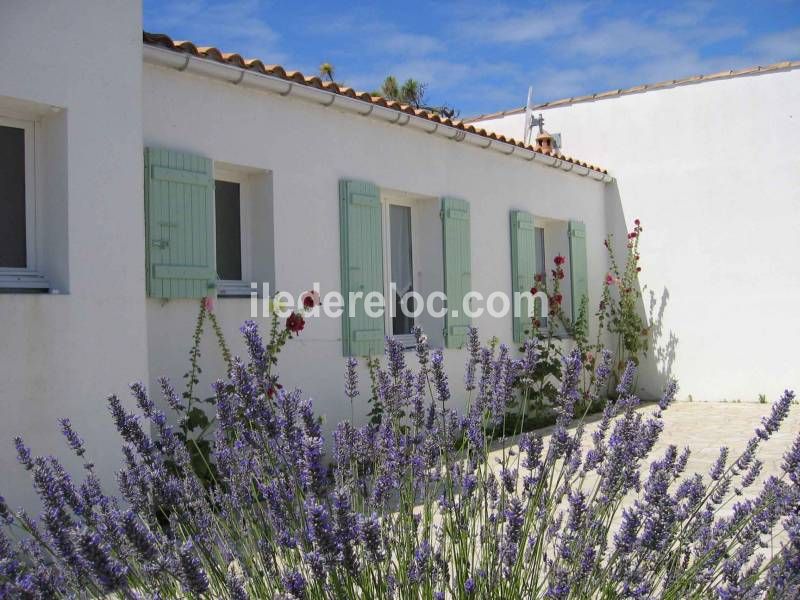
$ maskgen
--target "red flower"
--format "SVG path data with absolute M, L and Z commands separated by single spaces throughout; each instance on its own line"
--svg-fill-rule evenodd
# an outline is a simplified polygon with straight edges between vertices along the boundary
M 638 235 L 635 231 L 630 233 L 629 233 L 628 237 L 629 239 L 633 239 L 637 237 Z
M 636 270 L 637 272 L 641 272 L 641 267 L 637 267 Z
M 562 302 L 563 298 L 562 294 L 558 293 L 553 297 L 553 301 L 557 304 L 559 304 Z
M 532 287 L 530 290 L 531 295 L 535 295 L 539 292 L 538 291 L 536 287 Z
M 640 221 L 638 218 L 634 220 L 634 223 L 637 227 L 640 226 Z
M 566 263 L 566 258 L 563 256 L 559 254 L 554 259 L 554 261 L 555 265 L 560 266 Z
M 205 296 L 202 301 L 203 307 L 207 312 L 212 313 L 214 310 L 214 305 L 215 305 L 213 296 Z
M 563 279 L 564 277 L 564 272 L 562 269 L 558 269 L 556 272 L 556 277 L 559 279 Z
M 287 318 L 286 325 L 286 329 L 293 333 L 297 334 L 303 330 L 305 325 L 305 321 L 303 317 L 298 313 L 293 313 Z

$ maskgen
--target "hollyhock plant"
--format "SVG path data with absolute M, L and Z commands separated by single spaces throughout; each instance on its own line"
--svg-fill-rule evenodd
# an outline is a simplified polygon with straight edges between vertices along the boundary
M 234 359 L 228 377 L 213 384 L 217 426 L 213 433 L 214 483 L 206 487 L 197 475 L 183 439 L 158 406 L 185 411 L 167 381 L 161 384 L 164 402 L 158 405 L 141 383 L 130 386 L 137 413 L 128 412 L 116 396 L 108 400 L 112 420 L 122 439 L 123 455 L 115 493 L 97 478 L 78 423 L 61 420 L 65 449 L 83 462 L 83 474 L 73 479 L 57 458 L 38 456 L 19 438 L 14 441 L 21 469 L 27 469 L 44 509 L 38 518 L 10 509 L 0 496 L 0 598 L 322 599 L 589 598 L 796 598 L 800 590 L 800 434 L 786 454 L 777 476 L 770 476 L 748 500 L 732 490 L 758 486 L 759 448 L 781 428 L 795 397 L 785 391 L 738 456 L 724 447 L 709 474 L 685 474 L 689 451 L 671 446 L 651 457 L 677 388 L 671 381 L 657 407 L 644 410 L 634 392 L 636 365 L 629 361 L 588 442 L 578 405 L 587 393 L 599 398 L 615 362 L 609 351 L 600 351 L 592 365 L 594 386 L 586 392 L 579 381 L 587 366 L 579 349 L 564 355 L 555 398 L 559 421 L 547 437 L 532 433 L 492 443 L 488 432 L 504 425 L 515 378 L 542 358 L 532 340 L 518 359 L 504 346 L 481 346 L 477 330 L 468 331 L 464 415 L 455 412 L 456 394 L 444 365 L 444 353 L 430 348 L 421 330 L 415 328 L 415 365 L 395 340 L 387 339 L 385 358 L 375 366 L 374 389 L 385 409 L 378 423 L 343 422 L 335 427 L 328 455 L 321 422 L 301 392 L 275 386 L 278 342 L 292 338 L 275 323 L 266 343 L 254 322 L 242 326 L 249 360 Z M 346 359 L 342 398 L 354 404 L 361 395 L 356 358 Z

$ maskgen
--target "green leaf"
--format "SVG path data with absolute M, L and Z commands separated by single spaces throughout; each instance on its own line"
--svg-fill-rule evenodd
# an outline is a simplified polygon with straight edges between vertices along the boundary
M 208 425 L 209 419 L 203 410 L 197 407 L 193 407 L 187 414 L 187 427 L 190 431 L 198 428 L 202 428 Z

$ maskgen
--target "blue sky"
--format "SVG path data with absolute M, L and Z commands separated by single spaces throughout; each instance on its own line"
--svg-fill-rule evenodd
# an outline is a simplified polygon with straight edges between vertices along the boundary
M 442 1 L 429 3 L 406 0 L 380 3 L 246 0 L 144 0 L 144 29 L 217 47 L 314 75 L 323 61 L 335 65 L 337 80 L 367 92 L 377 88 L 388 73 L 400 78 L 413 77 L 427 84 L 427 102 L 454 106 L 465 116 L 524 105 L 528 85 L 533 85 L 537 102 L 674 78 L 800 58 L 800 0 L 780 0 L 740 2 L 675 1 L 671 2 L 587 1 L 483 3 Z

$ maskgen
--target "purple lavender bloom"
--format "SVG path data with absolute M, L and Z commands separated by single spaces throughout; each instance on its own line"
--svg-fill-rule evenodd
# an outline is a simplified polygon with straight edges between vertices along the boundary
M 795 395 L 793 391 L 785 390 L 780 399 L 772 405 L 770 413 L 768 416 L 762 418 L 762 424 L 763 428 L 756 428 L 756 435 L 762 439 L 766 440 L 779 429 L 781 423 L 787 416 Z
M 794 440 L 793 444 L 790 450 L 784 455 L 781 467 L 783 471 L 787 474 L 796 487 L 800 487 L 800 434 Z
M 709 475 L 712 480 L 716 481 L 720 479 L 724 472 L 727 459 L 730 450 L 726 447 L 721 447 L 718 457 L 710 470 Z
M 155 561 L 158 555 L 157 541 L 155 537 L 141 521 L 139 517 L 132 511 L 128 511 L 124 514 L 122 526 L 126 537 L 135 550 L 137 551 L 142 560 L 150 562 Z
M 633 361 L 628 361 L 621 378 L 617 386 L 617 391 L 620 396 L 626 396 L 632 394 L 634 381 L 637 369 Z
M 67 440 L 69 445 L 75 452 L 79 456 L 83 456 L 85 452 L 84 443 L 74 430 L 70 421 L 68 418 L 64 418 L 59 421 L 62 427 L 62 432 Z
M 420 368 L 420 374 L 424 376 L 427 372 L 427 368 L 429 361 L 429 351 L 428 338 L 423 333 L 421 327 L 415 326 L 411 329 L 415 339 L 415 346 L 417 358 Z
M 551 577 L 547 590 L 545 594 L 545 598 L 556 600 L 562 600 L 568 598 L 570 591 L 570 587 L 567 573 L 562 569 L 558 569 Z
M 358 532 L 369 559 L 374 562 L 382 562 L 386 556 L 383 546 L 379 517 L 373 512 L 371 515 L 358 517 L 359 521 Z
M 205 593 L 209 588 L 209 582 L 206 574 L 203 569 L 200 561 L 194 551 L 194 544 L 190 538 L 179 548 L 179 565 L 183 587 L 188 592 L 199 595 Z
M 420 583 L 425 576 L 429 573 L 431 566 L 430 564 L 432 551 L 430 543 L 424 539 L 414 551 L 414 558 L 408 568 L 408 577 L 411 582 L 416 583 Z
M 521 530 L 524 523 L 524 511 L 522 503 L 518 497 L 512 497 L 509 502 L 504 514 L 506 521 L 506 525 L 501 552 L 501 558 L 507 574 L 512 569 L 517 560 L 520 541 Z
M 741 479 L 739 486 L 735 488 L 736 495 L 741 495 L 743 489 L 749 487 L 759 475 L 763 466 L 763 462 L 757 459 L 753 461 L 751 466 Z
M 181 401 L 170 382 L 168 378 L 163 377 L 158 379 L 158 382 L 162 392 L 162 395 L 170 407 L 174 412 L 179 413 L 185 410 L 185 406 Z
M 259 333 L 257 324 L 253 320 L 248 320 L 241 326 L 240 330 L 244 337 L 252 362 L 260 374 L 266 371 L 268 358 L 264 346 L 263 341 Z
M 323 558 L 332 561 L 336 561 L 338 552 L 338 549 L 328 510 L 318 502 L 312 498 L 308 498 L 305 502 L 305 506 L 308 530 L 307 528 L 308 537 L 316 549 L 322 554 Z
M 618 553 L 627 554 L 633 551 L 637 538 L 637 534 L 640 524 L 640 520 L 636 510 L 629 508 L 624 508 L 622 514 L 622 521 L 618 532 L 614 535 L 614 539 Z
M 108 592 L 116 591 L 123 587 L 128 569 L 110 555 L 110 550 L 107 544 L 103 542 L 99 534 L 84 530 L 79 536 L 78 543 L 82 557 L 88 566 L 92 575 L 104 590 Z
M 133 446 L 143 458 L 150 459 L 155 451 L 154 445 L 148 435 L 145 433 L 137 416 L 126 412 L 117 396 L 112 395 L 107 400 L 111 414 L 117 429 L 125 441 Z
M 17 459 L 27 470 L 31 470 L 33 467 L 30 450 L 25 446 L 23 441 L 21 437 L 18 436 L 14 438 L 14 443 L 16 448 L 17 454 Z
M 304 576 L 297 570 L 291 570 L 284 574 L 281 579 L 285 591 L 292 595 L 292 597 L 299 600 L 303 600 L 307 597 L 306 592 L 307 585 Z
M 230 568 L 226 577 L 226 586 L 231 600 L 249 600 L 249 596 L 246 591 L 244 585 L 244 581 Z
M 476 586 L 474 579 L 470 577 L 465 581 L 464 586 L 464 590 L 467 595 L 471 595 L 475 590 Z
M 334 532 L 342 565 L 352 574 L 357 574 L 359 566 L 355 545 L 359 536 L 357 516 L 352 510 L 349 496 L 342 490 L 337 490 L 333 494 Z
M 475 383 L 476 367 L 480 359 L 480 342 L 477 328 L 473 327 L 468 327 L 467 344 L 468 353 L 464 381 L 466 391 L 471 391 L 475 389 Z
M 432 369 L 435 387 L 437 392 L 437 398 L 443 405 L 450 397 L 450 393 L 447 375 L 444 370 L 443 355 L 440 350 L 435 350 L 432 355 Z
M 358 359 L 354 357 L 349 357 L 346 362 L 345 393 L 346 397 L 352 401 L 359 395 L 358 376 L 357 367 L 358 369 Z
M 673 401 L 678 389 L 677 381 L 674 379 L 670 379 L 667 385 L 660 401 L 659 402 L 659 406 L 661 410 L 666 410 Z
M 385 349 L 385 353 L 387 357 L 387 363 L 390 374 L 395 380 L 399 378 L 401 374 L 406 368 L 403 344 L 396 338 L 391 336 L 386 337 Z

